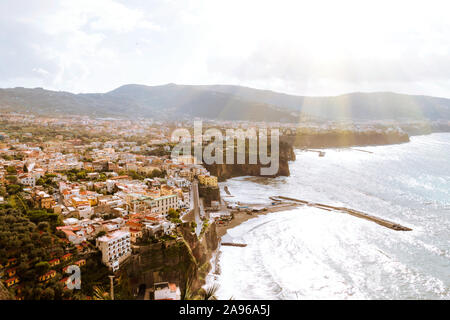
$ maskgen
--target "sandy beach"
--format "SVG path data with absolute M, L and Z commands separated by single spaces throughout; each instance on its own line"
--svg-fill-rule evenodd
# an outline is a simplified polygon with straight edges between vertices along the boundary
M 285 203 L 286 204 L 272 205 L 267 206 L 267 210 L 260 212 L 252 212 L 248 213 L 244 211 L 233 211 L 235 217 L 231 221 L 224 224 L 217 224 L 217 233 L 219 238 L 220 238 L 227 233 L 227 230 L 233 228 L 250 219 L 255 218 L 260 215 L 265 215 L 274 212 L 290 210 L 296 208 L 300 206 L 299 204 Z

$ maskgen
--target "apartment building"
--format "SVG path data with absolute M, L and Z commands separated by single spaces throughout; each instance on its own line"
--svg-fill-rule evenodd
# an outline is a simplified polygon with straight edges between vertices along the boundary
M 216 176 L 203 175 L 199 175 L 198 178 L 200 184 L 203 185 L 213 187 L 217 187 L 218 185 L 218 180 Z
M 102 252 L 102 262 L 107 266 L 112 269 L 113 272 L 117 271 L 121 262 L 131 255 L 131 239 L 130 232 L 122 230 L 118 230 L 104 236 L 97 238 L 96 243 L 97 248 Z
M 179 208 L 178 198 L 177 195 L 166 195 L 168 196 L 157 197 L 159 198 L 154 198 L 151 203 L 152 212 L 160 214 L 167 214 L 170 208 L 177 209 Z
M 36 179 L 33 175 L 29 174 L 26 174 L 19 176 L 19 182 L 23 185 L 33 187 L 35 187 L 36 183 Z

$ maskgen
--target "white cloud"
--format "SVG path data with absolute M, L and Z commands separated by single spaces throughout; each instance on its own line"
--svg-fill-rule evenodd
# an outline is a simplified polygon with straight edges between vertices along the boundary
M 13 1 L 0 2 L 0 60 L 0 86 L 39 86 L 62 90 L 91 92 L 108 90 L 125 83 L 163 84 L 168 82 L 191 83 L 232 83 L 301 94 L 336 94 L 351 91 L 388 90 L 450 97 L 450 21 L 447 17 L 448 6 L 446 1 L 391 1 L 321 0 L 317 1 L 221 0 L 156 0 L 152 1 L 132 0 L 61 1 L 43 0 L 36 4 L 25 0 Z

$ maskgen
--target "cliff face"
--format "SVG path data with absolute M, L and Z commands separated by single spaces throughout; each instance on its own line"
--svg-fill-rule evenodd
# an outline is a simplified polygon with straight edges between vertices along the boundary
M 245 176 L 261 176 L 261 168 L 269 166 L 260 164 L 262 163 L 252 164 L 248 164 L 248 153 L 245 158 L 247 159 L 246 164 L 215 164 L 209 165 L 204 163 L 205 168 L 213 175 L 218 177 L 219 181 L 223 181 L 230 178 L 234 177 Z M 280 141 L 279 154 L 278 156 L 279 160 L 279 166 L 278 171 L 275 175 L 267 177 L 286 176 L 290 176 L 289 161 L 295 160 L 295 154 L 292 145 L 288 143 Z M 234 159 L 237 159 L 236 155 Z
M 300 134 L 282 137 L 289 143 L 298 148 L 334 148 L 358 146 L 382 145 L 395 144 L 409 142 L 409 137 L 407 133 L 395 131 L 389 132 L 365 131 L 360 132 L 356 131 L 346 132 L 329 132 L 305 134 Z
M 386 145 L 410 142 L 407 132 L 397 131 L 373 131 L 333 131 L 325 132 L 303 133 L 292 135 L 284 135 L 280 137 L 279 160 L 279 167 L 278 172 L 274 175 L 268 177 L 285 176 L 290 176 L 289 161 L 295 160 L 294 148 L 339 148 L 357 146 Z M 209 164 L 203 163 L 206 169 L 216 176 L 217 176 L 220 182 L 233 177 L 244 176 L 261 176 L 261 168 L 266 167 L 261 164 L 248 164 L 248 152 L 246 155 L 246 164 Z M 235 159 L 238 159 L 235 153 Z
M 124 265 L 123 272 L 126 272 L 132 289 L 135 293 L 141 285 L 145 284 L 147 288 L 152 287 L 154 283 L 164 281 L 174 282 L 179 285 L 182 292 L 185 288 L 186 281 L 191 282 L 191 290 L 197 290 L 203 285 L 202 281 L 209 270 L 209 261 L 212 257 L 212 253 L 217 249 L 218 241 L 215 224 L 211 224 L 200 239 L 194 234 L 190 232 L 191 228 L 187 225 L 179 228 L 179 232 L 184 236 L 176 240 L 168 241 L 164 244 L 159 243 L 142 246 L 133 249 L 134 253 L 128 262 Z
M 428 123 L 430 122 L 408 123 L 400 125 L 401 129 L 408 133 L 410 136 L 417 135 L 424 135 L 433 133 L 444 132 L 450 132 L 450 122 L 440 121 L 442 122 L 434 122 Z
M 217 187 L 209 187 L 200 185 L 198 189 L 199 191 L 199 196 L 203 198 L 204 203 L 206 207 L 210 207 L 212 201 L 220 201 L 220 189 Z
M 204 283 L 205 278 L 211 267 L 209 263 L 212 257 L 212 255 L 218 247 L 219 239 L 216 230 L 216 226 L 214 222 L 207 229 L 204 234 L 200 236 L 200 240 L 196 235 L 191 233 L 190 228 L 183 228 L 183 236 L 188 244 L 197 262 L 197 272 L 193 280 L 191 287 L 192 290 L 199 290 Z

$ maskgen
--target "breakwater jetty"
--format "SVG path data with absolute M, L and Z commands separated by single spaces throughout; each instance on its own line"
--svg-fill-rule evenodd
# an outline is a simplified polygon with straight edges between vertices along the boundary
M 221 243 L 222 246 L 227 246 L 242 247 L 246 247 L 247 245 L 248 244 L 238 243 L 232 243 L 224 242 L 226 243 Z
M 280 196 L 272 197 L 270 199 L 278 199 L 290 201 L 303 204 L 308 206 L 315 207 L 325 210 L 330 211 L 336 211 L 346 213 L 356 217 L 368 220 L 376 223 L 387 228 L 392 229 L 396 231 L 411 231 L 412 229 L 401 225 L 397 223 L 390 221 L 352 209 L 343 207 L 339 207 L 318 203 L 288 197 Z

